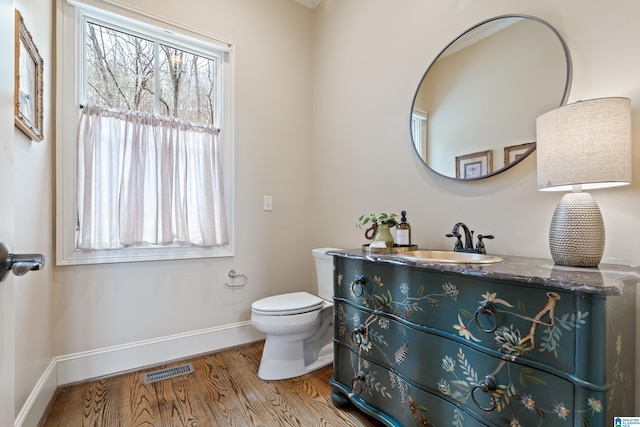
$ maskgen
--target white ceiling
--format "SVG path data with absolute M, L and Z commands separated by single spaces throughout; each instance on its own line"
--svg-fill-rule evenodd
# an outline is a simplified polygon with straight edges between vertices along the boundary
M 297 2 L 303 5 L 312 9 L 313 9 L 323 0 L 294 0 Z

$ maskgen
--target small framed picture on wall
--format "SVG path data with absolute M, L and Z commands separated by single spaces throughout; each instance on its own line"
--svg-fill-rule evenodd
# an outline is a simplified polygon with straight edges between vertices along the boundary
M 20 12 L 16 9 L 15 17 L 15 123 L 18 128 L 33 140 L 38 141 L 43 141 L 43 61 L 31 36 L 25 25 Z

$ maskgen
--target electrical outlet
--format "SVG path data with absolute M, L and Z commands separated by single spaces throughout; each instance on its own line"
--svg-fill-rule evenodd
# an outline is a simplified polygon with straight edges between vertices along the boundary
M 264 197 L 263 206 L 263 210 L 266 211 L 272 211 L 273 205 L 272 196 L 265 195 Z

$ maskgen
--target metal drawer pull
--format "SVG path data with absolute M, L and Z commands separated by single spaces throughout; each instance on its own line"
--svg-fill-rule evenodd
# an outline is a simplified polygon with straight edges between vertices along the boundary
M 364 325 L 360 325 L 359 327 L 354 330 L 351 334 L 351 338 L 352 342 L 358 346 L 360 346 L 362 342 L 363 338 L 366 334 L 366 328 Z
M 479 404 L 476 399 L 475 394 L 476 390 L 480 389 L 482 392 L 486 393 L 495 391 L 499 387 L 493 376 L 485 376 L 482 382 L 473 387 L 471 392 L 471 396 L 474 403 L 478 408 L 486 412 L 491 412 L 496 408 L 497 404 L 496 398 L 495 400 L 493 396 L 491 398 L 491 407 L 484 407 Z
M 366 379 L 366 375 L 364 372 L 360 371 L 357 376 L 353 378 L 351 384 L 352 390 L 354 394 L 359 394 L 363 391 Z
M 364 276 L 360 276 L 360 277 L 353 281 L 351 285 L 351 290 L 354 295 L 358 297 L 362 296 L 364 292 L 364 286 L 366 283 L 366 277 Z
M 476 311 L 474 316 L 475 322 L 478 328 L 482 331 L 486 333 L 491 333 L 495 332 L 498 326 L 498 322 L 496 314 L 496 308 L 493 302 L 489 301 L 483 301 Z M 490 328 L 485 328 L 481 323 L 478 317 L 480 313 L 481 314 L 486 314 L 490 316 L 493 320 L 493 326 Z

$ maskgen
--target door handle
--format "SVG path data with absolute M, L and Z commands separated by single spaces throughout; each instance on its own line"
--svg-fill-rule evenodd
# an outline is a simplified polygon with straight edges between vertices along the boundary
M 4 280 L 9 272 L 13 272 L 16 276 L 21 276 L 30 271 L 40 270 L 44 268 L 45 264 L 45 254 L 18 254 L 12 253 L 5 242 L 0 242 L 0 282 Z

